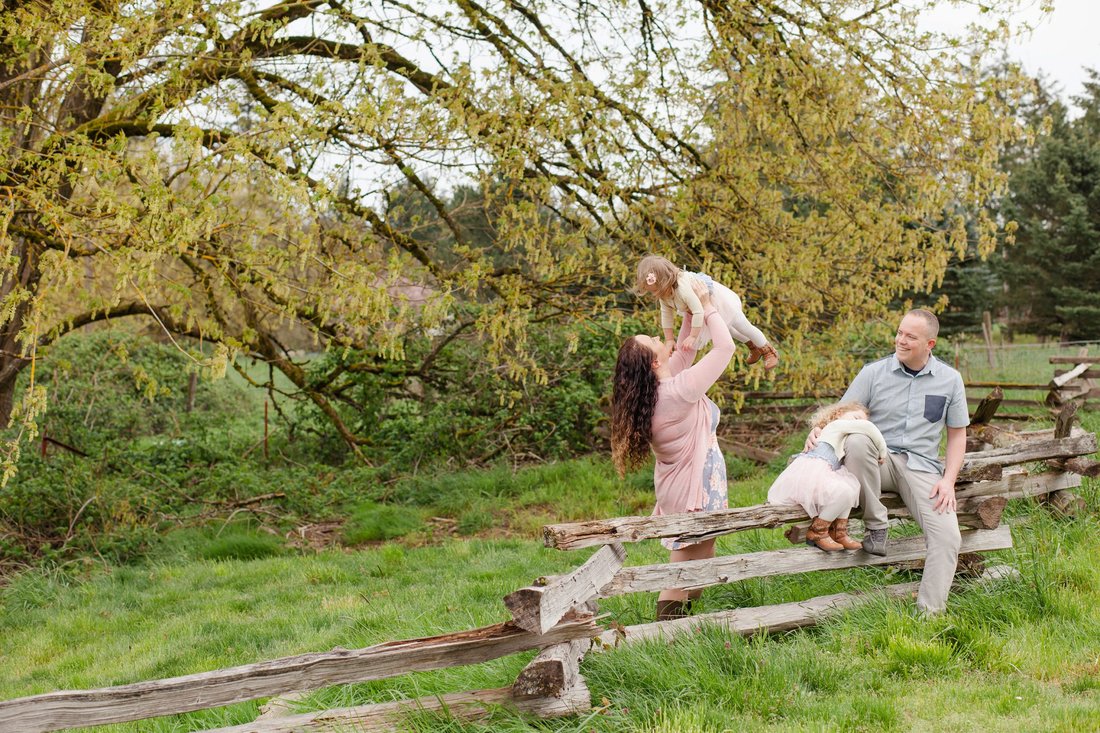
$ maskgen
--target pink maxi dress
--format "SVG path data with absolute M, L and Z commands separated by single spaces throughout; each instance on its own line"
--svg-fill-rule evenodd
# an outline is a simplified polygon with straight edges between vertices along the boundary
M 668 362 L 672 376 L 659 381 L 657 403 L 652 422 L 651 446 L 656 458 L 654 477 L 656 501 L 653 515 L 725 509 L 728 505 L 728 498 L 725 464 L 715 436 L 719 418 L 719 408 L 705 393 L 726 370 L 734 352 L 734 341 L 713 305 L 704 311 L 704 319 L 712 332 L 713 347 L 698 363 L 692 364 L 697 352 L 681 345 L 690 332 L 690 319 L 685 319 L 679 335 L 679 345 Z M 679 549 L 690 544 L 671 540 L 661 540 L 668 549 Z

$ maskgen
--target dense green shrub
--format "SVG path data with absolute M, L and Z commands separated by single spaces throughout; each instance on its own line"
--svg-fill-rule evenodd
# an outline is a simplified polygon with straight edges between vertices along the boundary
M 83 555 L 108 561 L 123 560 L 144 554 L 162 526 L 179 523 L 239 499 L 270 491 L 268 483 L 255 475 L 254 465 L 240 458 L 255 441 L 260 424 L 255 418 L 259 395 L 231 380 L 197 380 L 192 411 L 186 411 L 190 360 L 178 350 L 134 334 L 104 331 L 72 334 L 54 344 L 38 364 L 37 379 L 51 391 L 50 409 L 41 423 L 45 435 L 83 452 L 83 456 L 50 443 L 43 458 L 38 445 L 23 451 L 18 473 L 0 492 L 0 558 L 6 565 L 45 561 L 63 562 Z
M 403 361 L 384 362 L 356 352 L 327 353 L 310 364 L 311 379 L 319 380 L 352 364 L 376 363 L 376 368 L 341 374 L 348 382 L 336 409 L 351 431 L 371 440 L 362 450 L 372 462 L 390 464 L 395 471 L 447 462 L 462 465 L 486 465 L 502 458 L 517 460 L 566 458 L 604 449 L 598 428 L 604 420 L 611 375 L 623 334 L 586 324 L 544 324 L 526 335 L 535 363 L 546 371 L 545 383 L 513 376 L 489 363 L 483 352 L 483 344 L 474 339 L 457 339 L 435 357 L 430 373 L 419 374 L 414 367 L 426 356 L 430 344 L 411 340 Z M 297 405 L 294 429 L 297 434 L 312 433 L 320 438 L 309 443 L 316 448 L 315 458 L 334 461 L 347 456 L 347 449 L 335 428 L 315 405 L 303 402 Z M 624 325 L 623 332 L 634 333 L 643 327 L 633 321 Z
M 185 411 L 192 361 L 177 349 L 131 333 L 112 331 L 73 334 L 53 344 L 39 363 L 37 381 L 48 388 L 50 405 L 41 426 L 47 434 L 94 456 L 101 455 L 104 447 L 146 436 L 166 435 L 175 437 L 221 424 L 226 416 L 235 416 L 244 407 L 255 403 L 257 396 L 241 390 L 227 380 L 198 379 L 192 412 Z
M 6 535 L 7 546 L 1 548 L 7 561 L 23 562 L 38 559 L 63 561 L 83 554 L 108 559 L 131 557 L 143 553 L 156 533 L 156 497 L 139 477 L 114 474 L 107 480 L 99 479 L 99 465 L 86 459 L 64 456 L 44 460 L 37 455 L 23 458 L 20 472 L 0 493 L 0 535 Z

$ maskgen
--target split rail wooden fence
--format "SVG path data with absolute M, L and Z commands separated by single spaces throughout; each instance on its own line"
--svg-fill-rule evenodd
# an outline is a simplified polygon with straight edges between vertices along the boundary
M 797 544 L 804 538 L 805 513 L 798 507 L 760 505 L 713 512 L 651 517 L 626 517 L 546 526 L 544 544 L 562 550 L 601 547 L 573 572 L 518 589 L 503 599 L 513 618 L 505 623 L 438 636 L 384 643 L 361 649 L 334 649 L 197 674 L 92 690 L 58 691 L 0 702 L 0 730 L 27 733 L 138 720 L 276 696 L 254 722 L 218 729 L 219 733 L 282 733 L 300 731 L 391 729 L 412 711 L 441 711 L 458 718 L 479 718 L 501 705 L 540 717 L 576 714 L 591 709 L 591 699 L 578 665 L 586 653 L 637 640 L 670 635 L 711 622 L 738 634 L 766 633 L 812 625 L 825 616 L 876 597 L 913 595 L 917 583 L 894 584 L 875 591 L 834 594 L 797 602 L 708 613 L 677 620 L 606 629 L 597 624 L 597 599 L 670 587 L 698 589 L 751 578 L 880 565 L 918 568 L 925 555 L 923 536 L 891 539 L 886 558 L 855 552 L 827 553 L 805 547 L 732 555 L 683 563 L 627 566 L 626 544 L 661 538 L 704 539 L 746 530 L 792 525 L 786 535 Z M 1055 510 L 1070 512 L 1081 506 L 1073 492 L 1083 476 L 1100 474 L 1100 464 L 1084 457 L 1097 451 L 1096 435 L 1072 427 L 1073 408 L 1063 410 L 1053 430 L 1017 432 L 991 424 L 1001 398 L 996 390 L 976 410 L 970 435 L 978 443 L 966 455 L 957 490 L 964 555 L 1012 547 L 1011 529 L 1000 521 L 1007 500 L 1043 496 Z M 540 650 L 511 686 L 394 702 L 296 714 L 292 700 L 303 691 L 485 661 L 530 650 Z M 901 519 L 909 515 L 896 497 L 886 496 L 891 516 Z

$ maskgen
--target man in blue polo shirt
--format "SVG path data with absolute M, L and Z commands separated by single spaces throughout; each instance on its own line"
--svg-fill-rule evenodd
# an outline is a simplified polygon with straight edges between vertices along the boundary
M 963 380 L 958 372 L 932 355 L 939 327 L 937 316 L 926 310 L 914 308 L 903 317 L 895 335 L 895 354 L 864 365 L 841 399 L 867 405 L 870 419 L 882 433 L 891 454 L 881 465 L 869 438 L 857 435 L 849 436 L 843 463 L 860 481 L 863 518 L 866 529 L 863 548 L 868 553 L 885 556 L 888 516 L 880 498 L 882 490 L 897 492 L 924 532 L 927 552 L 924 571 L 916 606 L 926 613 L 943 612 L 956 568 L 961 539 L 956 513 L 955 482 L 965 454 L 965 430 L 969 419 Z M 939 460 L 939 448 L 944 428 L 947 432 L 945 463 Z M 816 430 L 807 442 L 816 441 Z

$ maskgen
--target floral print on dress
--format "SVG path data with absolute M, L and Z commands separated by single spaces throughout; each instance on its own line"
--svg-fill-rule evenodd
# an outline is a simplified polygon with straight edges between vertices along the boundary
M 717 440 L 716 431 L 720 416 L 720 411 L 717 405 L 710 401 L 711 421 L 711 439 L 705 459 L 702 473 L 703 489 L 703 507 L 698 511 L 715 511 L 728 508 L 728 489 L 726 465 Z M 698 543 L 692 542 L 682 542 L 668 538 L 660 540 L 663 546 L 671 550 L 678 550 Z

